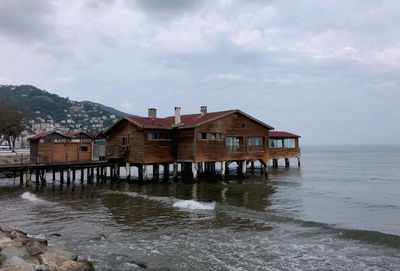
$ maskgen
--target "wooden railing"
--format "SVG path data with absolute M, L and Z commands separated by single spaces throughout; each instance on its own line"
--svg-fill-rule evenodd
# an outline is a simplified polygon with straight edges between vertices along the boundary
M 126 156 L 130 149 L 129 145 L 115 144 L 107 144 L 106 147 L 106 153 L 107 157 L 116 158 L 122 158 Z

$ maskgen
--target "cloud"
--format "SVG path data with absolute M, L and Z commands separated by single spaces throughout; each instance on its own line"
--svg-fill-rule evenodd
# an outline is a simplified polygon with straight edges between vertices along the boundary
M 54 78 L 54 81 L 57 83 L 69 83 L 73 81 L 75 79 L 74 76 L 73 76 L 69 75 L 71 76 L 59 77 Z
M 51 35 L 54 34 L 53 24 L 55 8 L 51 1 L 43 0 L 32 1 L 16 0 L 2 0 L 0 3 L 0 35 L 13 37 L 13 38 L 26 41 L 31 40 L 39 40 Z

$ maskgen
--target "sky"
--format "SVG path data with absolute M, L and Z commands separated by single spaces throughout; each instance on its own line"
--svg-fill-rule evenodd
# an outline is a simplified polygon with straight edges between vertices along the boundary
M 301 144 L 400 144 L 400 1 L 394 0 L 275 0 L 82 0 L 78 1 L 62 0 L 0 0 L 0 84 L 29 84 L 75 101 L 88 100 L 101 103 L 132 114 L 147 116 L 147 108 L 155 107 L 159 117 L 174 115 L 174 106 L 181 106 L 182 114 L 197 113 L 202 105 L 208 106 L 208 111 L 239 109 L 280 130 L 292 132 L 302 136 Z

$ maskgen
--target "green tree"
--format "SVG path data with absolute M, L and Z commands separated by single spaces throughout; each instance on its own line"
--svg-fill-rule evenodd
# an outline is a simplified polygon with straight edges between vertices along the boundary
M 22 122 L 23 118 L 23 114 L 12 107 L 4 104 L 0 104 L 0 143 L 4 141 L 4 140 L 8 142 L 10 149 L 14 149 L 16 140 L 21 134 L 24 129 L 23 123 Z

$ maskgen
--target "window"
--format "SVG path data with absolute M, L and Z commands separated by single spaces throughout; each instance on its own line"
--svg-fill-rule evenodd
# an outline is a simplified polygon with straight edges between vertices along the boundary
M 248 151 L 250 152 L 261 151 L 265 151 L 264 139 L 266 138 L 262 137 L 248 137 Z
M 295 139 L 293 138 L 286 138 L 288 139 L 284 139 L 284 148 L 293 148 L 297 147 L 295 145 Z
M 148 140 L 171 140 L 171 134 L 167 132 L 158 132 L 156 133 L 148 133 L 147 136 Z
M 215 133 L 203 132 L 199 132 L 198 135 L 198 139 L 222 139 L 222 133 Z
M 269 144 L 270 148 L 282 148 L 282 139 L 269 139 Z
M 88 152 L 88 147 L 86 146 L 79 146 L 79 152 Z
M 242 152 L 243 150 L 243 137 L 226 137 L 226 148 L 227 152 Z

